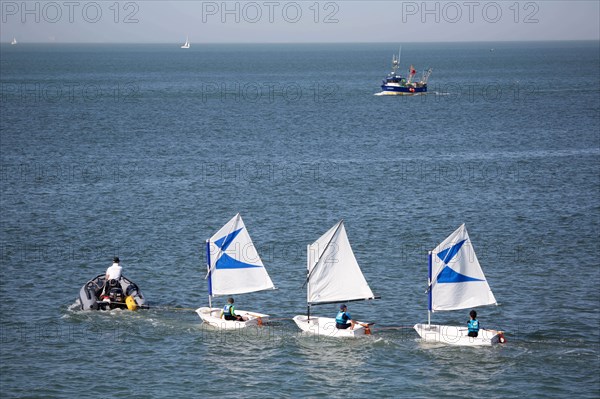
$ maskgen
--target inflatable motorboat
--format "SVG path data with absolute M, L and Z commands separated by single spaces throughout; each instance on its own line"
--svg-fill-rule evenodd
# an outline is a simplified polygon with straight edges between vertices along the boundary
M 79 293 L 79 300 L 82 310 L 100 310 L 123 309 L 135 310 L 139 308 L 148 308 L 144 297 L 136 284 L 123 275 L 119 280 L 113 279 L 106 282 L 105 274 L 101 274 L 84 284 Z

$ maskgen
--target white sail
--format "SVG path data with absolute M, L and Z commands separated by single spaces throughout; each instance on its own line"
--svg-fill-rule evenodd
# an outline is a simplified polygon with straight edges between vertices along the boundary
M 373 299 L 374 295 L 364 277 L 361 271 L 348 240 L 344 225 L 342 220 L 333 227 L 312 244 L 308 246 L 308 278 L 307 303 L 312 304 L 368 299 Z
M 248 233 L 241 216 L 237 214 L 214 235 L 210 238 L 208 247 L 209 253 L 209 295 L 214 296 L 239 294 L 271 289 L 275 288 L 259 256 Z
M 431 299 L 431 311 L 442 310 L 453 310 L 469 308 L 486 305 L 496 304 L 495 298 L 486 280 L 471 243 L 464 223 L 445 240 L 434 249 L 431 254 L 431 271 L 432 281 L 430 289 Z
M 180 47 L 184 49 L 190 48 L 190 46 L 189 37 L 186 37 L 186 42 Z

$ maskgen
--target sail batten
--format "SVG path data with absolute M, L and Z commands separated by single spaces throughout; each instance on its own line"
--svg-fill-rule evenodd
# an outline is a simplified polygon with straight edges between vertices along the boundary
M 237 214 L 208 240 L 207 249 L 209 253 L 207 257 L 209 261 L 210 287 L 212 296 L 230 295 L 239 294 L 275 289 L 273 284 L 257 252 L 240 215 Z
M 430 310 L 433 311 L 465 309 L 480 306 L 496 304 L 496 301 L 482 270 L 468 235 L 465 225 L 463 224 L 431 252 L 430 265 L 431 276 L 430 281 Z
M 307 301 L 310 305 L 371 299 L 375 297 L 363 275 L 350 245 L 342 219 L 312 244 L 308 246 L 307 261 L 308 272 Z

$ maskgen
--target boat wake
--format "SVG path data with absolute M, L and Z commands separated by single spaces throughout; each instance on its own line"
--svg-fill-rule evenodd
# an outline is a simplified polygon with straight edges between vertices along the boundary
M 67 310 L 70 312 L 75 312 L 81 310 L 81 305 L 78 298 L 77 300 L 76 298 L 75 302 L 69 305 L 68 304 Z
M 412 93 L 393 92 L 387 91 L 381 91 L 383 92 L 374 93 L 375 96 L 400 96 L 404 97 L 409 96 L 420 96 L 428 94 L 426 93 L 428 92 Z

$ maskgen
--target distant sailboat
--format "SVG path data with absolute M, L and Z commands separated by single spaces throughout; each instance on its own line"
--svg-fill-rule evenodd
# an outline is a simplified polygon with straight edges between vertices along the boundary
M 308 308 L 307 315 L 297 315 L 293 319 L 300 329 L 309 333 L 334 337 L 354 337 L 371 334 L 367 323 L 357 322 L 353 329 L 337 329 L 335 318 L 320 317 L 310 316 L 311 305 L 336 303 L 341 304 L 347 302 L 380 298 L 374 295 L 363 275 L 350 245 L 342 219 L 318 239 L 307 247 L 307 302 Z
M 477 337 L 469 337 L 465 320 L 465 326 L 447 326 L 430 324 L 431 312 L 465 309 L 488 305 L 497 305 L 496 300 L 489 286 L 476 256 L 464 223 L 432 251 L 429 252 L 429 279 L 428 292 L 429 298 L 428 324 L 417 324 L 413 327 L 421 337 L 422 341 L 453 345 L 470 346 L 491 345 L 497 343 L 504 343 L 505 339 L 502 331 L 480 329 Z
M 185 42 L 181 47 L 182 49 L 186 49 L 190 48 L 190 44 L 189 39 L 190 38 L 186 37 L 186 41 Z
M 254 246 L 241 217 L 238 213 L 206 242 L 208 292 L 209 296 L 209 307 L 196 308 L 196 312 L 203 321 L 215 327 L 223 329 L 237 329 L 252 325 L 262 324 L 267 321 L 269 315 L 235 309 L 235 314 L 243 317 L 245 321 L 226 320 L 221 318 L 222 308 L 212 308 L 212 298 L 216 296 L 233 295 L 275 289 L 273 284 Z
M 13 35 L 13 38 L 11 42 L 11 45 L 16 45 L 17 43 L 17 41 L 15 37 Z

